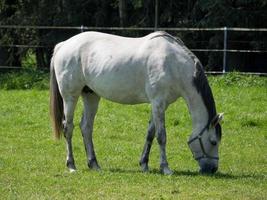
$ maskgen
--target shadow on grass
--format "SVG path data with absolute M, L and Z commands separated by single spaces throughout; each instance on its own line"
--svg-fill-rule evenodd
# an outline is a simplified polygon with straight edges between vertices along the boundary
M 208 176 L 220 179 L 255 179 L 262 180 L 266 178 L 267 177 L 263 174 L 252 174 L 254 173 L 248 174 L 238 174 L 224 173 L 218 172 L 213 175 L 206 175 Z
M 251 179 L 262 180 L 266 178 L 267 177 L 263 174 L 252 174 L 254 173 L 248 174 L 238 174 L 226 173 L 218 172 L 214 174 L 202 174 L 197 171 L 179 171 L 175 170 L 172 176 L 177 177 L 184 176 L 199 177 L 201 176 L 206 177 L 204 176 L 209 177 L 217 179 L 230 179 L 234 180 L 243 179 Z M 160 175 L 165 176 L 163 175 L 162 175 L 158 169 L 150 169 L 150 171 L 146 173 L 142 172 L 141 170 L 127 169 L 116 168 L 113 168 L 109 169 L 105 169 L 108 171 L 113 173 L 132 174 L 145 174 L 150 175 L 148 174 Z

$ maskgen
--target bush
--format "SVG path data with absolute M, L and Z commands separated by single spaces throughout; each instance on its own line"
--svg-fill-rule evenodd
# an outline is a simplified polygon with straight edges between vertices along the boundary
M 36 89 L 43 90 L 49 88 L 49 73 L 38 70 L 24 69 L 18 72 L 12 72 L 8 73 L 0 74 L 0 89 L 4 89 L 8 90 L 13 89 Z M 242 75 L 236 72 L 228 73 L 224 75 L 218 76 L 209 76 L 209 81 L 211 85 L 216 85 L 224 87 L 234 86 L 241 87 L 267 87 L 267 78 L 253 75 Z
M 0 75 L 0 89 L 4 89 L 8 90 L 15 89 L 37 89 L 41 90 L 48 89 L 49 87 L 49 73 L 37 70 L 21 70 L 23 71 L 5 73 Z
M 22 61 L 21 65 L 22 63 L 22 68 L 32 70 L 36 70 L 37 65 L 36 56 L 33 52 L 34 51 L 30 49 L 30 51 L 29 49 L 23 58 Z
M 227 87 L 228 86 L 247 87 L 266 87 L 267 89 L 267 78 L 263 77 L 260 77 L 256 75 L 244 75 L 237 72 L 232 72 L 219 76 L 209 76 L 209 81 L 211 85 L 214 84 L 221 86 Z

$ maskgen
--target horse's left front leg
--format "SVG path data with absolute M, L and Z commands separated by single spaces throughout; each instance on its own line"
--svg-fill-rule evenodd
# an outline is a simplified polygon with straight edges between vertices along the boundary
M 164 104 L 165 103 L 155 102 L 151 104 L 153 105 L 152 106 L 153 119 L 156 129 L 157 139 L 160 149 L 160 172 L 166 175 L 171 175 L 173 172 L 169 169 L 167 160 L 166 151 L 166 138 L 165 119 L 165 112 L 166 108 Z
M 150 150 L 152 145 L 155 134 L 155 126 L 152 117 L 151 117 L 148 128 L 147 133 L 146 139 L 142 155 L 139 163 L 143 172 L 147 172 L 149 171 L 149 167 L 148 166 Z

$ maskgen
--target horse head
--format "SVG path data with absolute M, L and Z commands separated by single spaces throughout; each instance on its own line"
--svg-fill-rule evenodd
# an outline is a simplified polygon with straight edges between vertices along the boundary
M 221 138 L 221 127 L 220 122 L 223 118 L 223 114 L 217 114 L 212 120 L 212 121 L 207 124 L 198 134 L 191 138 L 188 142 L 188 144 L 192 152 L 195 159 L 198 163 L 200 168 L 200 172 L 203 173 L 210 173 L 212 174 L 216 172 L 218 168 L 219 155 L 218 151 Z

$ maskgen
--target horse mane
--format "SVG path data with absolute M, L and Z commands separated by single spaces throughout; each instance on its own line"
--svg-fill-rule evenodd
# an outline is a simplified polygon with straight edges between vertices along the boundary
M 184 46 L 185 46 L 183 42 L 180 38 L 176 37 L 173 36 L 164 31 L 156 31 L 158 32 L 154 32 L 152 38 L 151 36 L 150 40 L 158 37 L 167 37 L 172 39 L 178 43 L 179 45 Z
M 195 63 L 195 72 L 193 78 L 193 84 L 197 91 L 201 96 L 208 113 L 209 118 L 208 122 L 209 124 L 216 115 L 216 110 L 214 98 L 206 76 L 202 65 L 198 58 L 195 55 L 195 54 L 188 49 L 180 38 L 172 36 L 166 32 L 162 31 L 159 31 L 154 33 L 152 37 L 149 39 L 153 39 L 157 37 L 167 37 L 172 39 L 178 43 L 185 51 Z
M 215 102 L 213 96 L 212 91 L 210 87 L 202 65 L 199 60 L 195 63 L 196 69 L 193 79 L 193 84 L 196 88 L 197 90 L 200 94 L 207 110 L 208 112 L 209 119 L 208 120 L 208 124 L 212 123 L 211 122 L 217 114 L 216 109 Z M 216 136 L 217 136 L 220 141 L 221 139 L 221 134 L 222 136 L 221 129 L 221 125 L 219 124 L 217 124 L 215 128 L 216 132 Z
M 210 87 L 202 65 L 198 59 L 195 63 L 196 70 L 193 77 L 193 84 L 195 87 L 198 93 L 200 93 L 201 97 L 208 112 L 209 119 L 208 122 L 209 124 L 216 115 L 216 109 L 215 102 L 213 96 L 212 91 Z

